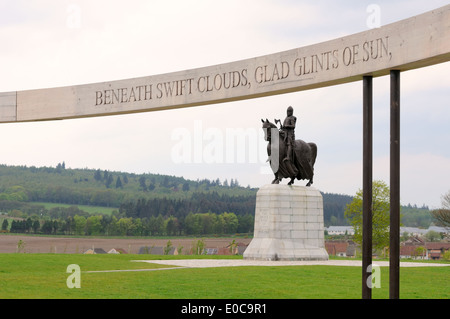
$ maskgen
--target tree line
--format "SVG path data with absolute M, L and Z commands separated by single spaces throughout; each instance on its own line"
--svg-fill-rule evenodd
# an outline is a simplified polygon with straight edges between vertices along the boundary
M 105 236 L 173 236 L 196 235 L 222 235 L 240 233 L 248 233 L 253 232 L 254 217 L 250 215 L 237 216 L 236 214 L 226 212 L 219 214 L 209 213 L 190 213 L 184 218 L 180 219 L 173 216 L 164 216 L 161 214 L 147 218 L 143 218 L 121 217 L 117 214 L 107 215 L 68 215 L 64 218 L 48 219 L 40 220 L 35 216 L 20 220 L 13 219 L 11 223 L 5 218 L 2 223 L 2 231 L 8 231 L 12 233 L 44 234 L 51 235 Z
M 348 220 L 345 216 L 344 213 L 347 206 L 349 204 L 352 202 L 353 198 L 352 196 L 346 195 L 327 193 L 322 193 L 323 200 L 324 216 L 324 226 L 337 225 L 343 226 L 346 225 L 350 225 Z
M 232 212 L 238 215 L 254 215 L 256 200 L 255 195 L 230 196 L 224 194 L 220 195 L 216 192 L 208 193 L 193 193 L 190 198 L 180 199 L 156 198 L 147 199 L 143 198 L 133 201 L 128 201 L 121 204 L 118 211 L 128 217 L 139 218 L 148 218 L 152 216 L 156 216 L 162 212 L 178 218 L 184 218 L 190 213 L 199 213 L 210 212 L 214 214 L 220 214 L 224 212 Z

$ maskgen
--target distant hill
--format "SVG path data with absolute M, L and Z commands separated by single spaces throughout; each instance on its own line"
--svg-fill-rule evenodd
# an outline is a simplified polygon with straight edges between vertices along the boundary
M 232 212 L 239 216 L 254 215 L 257 188 L 242 187 L 236 179 L 222 181 L 218 179 L 213 180 L 205 179 L 193 181 L 180 177 L 148 173 L 144 174 L 138 174 L 97 169 L 75 169 L 67 168 L 64 162 L 54 167 L 14 166 L 0 165 L 0 211 L 9 211 L 16 209 L 30 213 L 43 208 L 38 208 L 32 203 L 43 202 L 65 204 L 76 206 L 85 205 L 116 208 L 122 216 L 144 218 L 160 214 L 184 218 L 190 213 L 209 213 L 220 214 L 226 212 Z M 352 196 L 338 194 L 322 193 L 324 204 L 324 218 L 325 226 L 336 225 L 348 225 L 344 215 L 346 205 L 352 201 Z M 430 220 L 427 207 L 418 208 L 409 206 L 401 210 L 407 212 L 407 222 L 406 226 L 425 227 L 429 226 Z
M 111 207 L 119 207 L 123 202 L 136 201 L 143 198 L 148 199 L 162 198 L 178 200 L 190 198 L 195 193 L 215 193 L 232 197 L 237 196 L 252 196 L 256 195 L 256 190 L 248 187 L 241 187 L 237 180 L 231 179 L 230 181 L 210 180 L 206 179 L 194 181 L 179 177 L 156 174 L 138 174 L 97 169 L 74 169 L 66 168 L 64 163 L 60 163 L 56 167 L 12 166 L 0 165 L 0 200 L 5 199 L 24 201 L 61 203 L 77 205 L 89 205 Z
M 340 226 L 349 225 L 349 224 L 344 216 L 344 212 L 347 206 L 353 199 L 353 197 L 348 195 L 335 194 L 331 193 L 322 193 L 323 198 L 324 214 L 324 223 L 326 227 L 331 225 L 336 226 Z

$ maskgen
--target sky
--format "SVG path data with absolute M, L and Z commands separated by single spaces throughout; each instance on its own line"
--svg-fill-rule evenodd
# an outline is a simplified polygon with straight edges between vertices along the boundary
M 17 0 L 0 2 L 0 92 L 56 87 L 109 81 L 160 74 L 236 61 L 305 46 L 349 35 L 411 17 L 447 5 L 447 1 L 308 1 L 279 0 L 215 1 L 198 0 L 106 1 Z M 259 187 L 272 181 L 273 176 L 266 161 L 266 143 L 262 136 L 261 119 L 284 119 L 288 105 L 292 106 L 297 120 L 296 137 L 319 145 L 313 186 L 323 192 L 353 195 L 362 187 L 362 81 L 329 87 L 241 101 L 174 110 L 57 121 L 0 124 L 0 165 L 54 166 L 64 161 L 69 168 L 85 168 L 136 173 L 168 174 L 194 180 L 203 179 L 237 180 L 243 186 Z M 401 73 L 401 203 L 436 208 L 441 206 L 441 196 L 450 191 L 450 62 Z M 389 75 L 373 80 L 374 105 L 373 110 L 373 179 L 389 182 Z M 231 143 L 236 135 L 245 138 L 246 144 Z M 306 181 L 296 181 L 296 185 L 306 185 Z

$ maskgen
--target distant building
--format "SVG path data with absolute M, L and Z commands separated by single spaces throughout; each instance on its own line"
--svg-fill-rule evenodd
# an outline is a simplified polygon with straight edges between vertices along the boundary
M 414 227 L 400 227 L 400 234 L 406 233 L 412 236 L 423 236 L 430 231 L 434 231 L 438 233 L 450 234 L 450 228 L 448 227 L 431 226 L 427 229 L 420 228 Z M 328 235 L 354 235 L 354 231 L 353 226 L 331 226 L 323 228 L 327 231 Z
M 206 255 L 217 255 L 218 253 L 218 249 L 216 248 L 205 248 L 204 251 Z
M 428 229 L 428 231 L 434 231 L 438 233 L 450 234 L 450 227 L 444 227 L 434 226 L 430 226 Z
M 325 247 L 327 251 L 328 255 L 336 256 L 341 257 L 355 257 L 356 248 L 356 244 L 352 241 L 326 241 L 325 243 Z
M 438 260 L 442 258 L 445 252 L 450 249 L 450 243 L 446 242 L 426 242 L 422 239 L 418 237 L 411 237 L 400 246 L 400 258 L 405 258 L 430 260 Z
M 426 229 L 422 229 L 415 227 L 400 227 L 400 234 L 402 234 L 406 233 L 410 236 L 422 236 L 426 234 L 427 232 L 427 230 Z
M 141 246 L 139 250 L 138 254 L 145 254 L 160 255 L 164 255 L 165 253 L 165 247 L 161 247 L 157 246 L 158 247 L 152 246 Z M 177 251 L 176 247 L 171 247 L 167 255 L 178 255 L 178 251 Z
M 434 231 L 438 233 L 449 234 L 450 234 L 450 228 L 447 227 L 431 226 L 427 229 L 420 228 L 414 227 L 400 227 L 400 234 L 408 233 L 411 236 L 423 236 L 429 232 L 430 231 Z
M 106 251 L 101 248 L 91 248 L 84 252 L 84 254 L 106 254 Z
M 241 242 L 239 242 L 232 245 L 233 244 L 230 244 L 227 246 L 219 249 L 219 254 L 228 255 L 243 255 L 243 254 L 248 246 L 249 245 Z
M 108 251 L 108 254 L 127 254 L 127 253 L 124 249 L 120 248 L 112 248 L 112 249 Z
M 330 227 L 325 227 L 326 232 L 327 230 L 328 235 L 354 235 L 354 230 L 353 226 L 328 226 Z

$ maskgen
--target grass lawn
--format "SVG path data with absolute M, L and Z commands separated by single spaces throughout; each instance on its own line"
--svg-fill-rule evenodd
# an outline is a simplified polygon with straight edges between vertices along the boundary
M 361 299 L 361 267 L 326 266 L 231 267 L 159 270 L 149 271 L 88 273 L 87 271 L 167 268 L 169 266 L 145 263 L 135 263 L 130 260 L 195 258 L 195 256 L 112 255 L 46 254 L 0 254 L 0 299 L 79 299 L 99 298 L 106 299 L 113 298 L 128 299 L 132 298 L 161 299 L 292 299 L 300 298 L 305 299 Z M 415 268 L 401 268 L 400 279 L 400 299 L 446 299 L 450 297 L 450 267 L 420 267 Z M 69 275 L 66 271 L 68 264 L 79 264 L 81 271 L 81 288 L 68 289 L 66 282 Z M 389 298 L 389 269 L 381 266 L 381 288 L 372 290 L 373 299 Z M 213 258 L 210 256 L 199 256 L 196 258 Z M 243 258 L 231 256 L 228 258 Z

